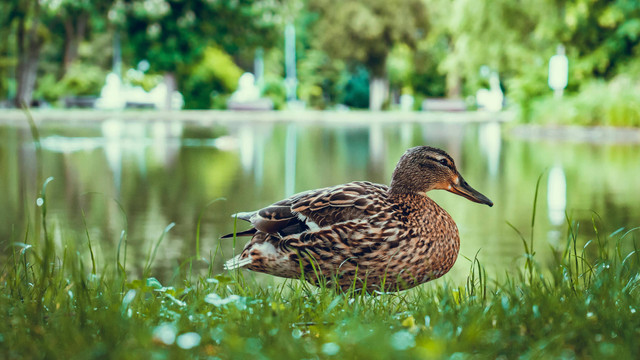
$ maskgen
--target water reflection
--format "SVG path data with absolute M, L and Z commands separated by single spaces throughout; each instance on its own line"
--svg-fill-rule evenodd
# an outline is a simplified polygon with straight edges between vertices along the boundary
M 383 130 L 382 124 L 378 123 L 372 123 L 369 127 L 369 154 L 371 161 L 372 165 L 377 168 L 381 168 L 384 161 L 384 156 L 386 153 Z
M 172 277 L 174 269 L 195 253 L 196 221 L 203 208 L 200 251 L 213 257 L 220 236 L 233 230 L 230 214 L 262 207 L 295 192 L 358 180 L 388 183 L 397 160 L 408 147 L 426 144 L 442 148 L 453 156 L 461 173 L 469 183 L 492 199 L 496 205 L 490 209 L 443 191 L 431 195 L 456 220 L 461 236 L 461 255 L 449 278 L 463 279 L 469 268 L 464 256 L 472 258 L 479 249 L 479 257 L 492 276 L 500 276 L 517 264 L 522 253 L 521 243 L 506 221 L 524 231 L 529 230 L 535 185 L 538 176 L 551 166 L 547 181 L 547 206 L 540 207 L 542 221 L 535 222 L 541 235 L 560 228 L 566 210 L 578 221 L 591 221 L 592 210 L 600 214 L 607 229 L 638 226 L 640 204 L 634 200 L 640 190 L 640 184 L 622 180 L 639 176 L 640 147 L 636 145 L 602 145 L 548 142 L 527 142 L 504 137 L 499 124 L 421 124 L 413 123 L 316 126 L 302 123 L 276 124 L 239 122 L 227 125 L 201 126 L 170 122 L 124 121 L 113 119 L 104 122 L 80 127 L 42 126 L 43 177 L 54 176 L 56 180 L 48 188 L 51 222 L 58 225 L 58 238 L 77 242 L 79 248 L 84 249 L 82 210 L 92 238 L 100 247 L 101 265 L 113 259 L 122 229 L 126 230 L 129 241 L 128 272 L 141 273 L 148 250 L 169 223 L 177 223 L 159 249 L 153 272 L 161 280 Z M 28 129 L 0 126 L 0 203 L 0 248 L 5 249 L 9 240 L 17 238 L 28 221 L 25 206 L 32 206 L 39 184 L 35 184 L 35 154 Z M 221 271 L 221 261 L 232 252 L 232 242 L 222 242 L 221 253 L 214 260 L 214 270 Z M 541 262 L 551 258 L 548 246 L 538 245 L 537 254 Z M 209 201 L 223 197 L 227 199 L 204 208 Z
M 414 134 L 414 125 L 410 123 L 403 123 L 399 125 L 400 129 L 400 137 L 401 143 L 403 148 L 407 148 L 411 147 L 412 141 Z
M 100 139 L 83 137 L 71 138 L 54 135 L 41 139 L 41 145 L 44 150 L 66 154 L 67 154 L 79 151 L 90 151 L 103 146 L 103 141 Z
M 146 176 L 147 161 L 146 156 L 147 148 L 151 147 L 151 162 L 165 166 L 169 164 L 174 159 L 180 148 L 181 124 L 165 122 L 153 122 L 149 123 L 137 122 L 126 122 L 115 118 L 104 121 L 101 125 L 101 130 L 104 141 L 104 151 L 107 162 L 112 172 L 117 193 L 121 191 L 123 159 L 124 155 L 133 157 L 137 163 L 141 176 Z
M 548 210 L 548 216 L 551 223 L 556 226 L 563 224 L 565 221 L 565 215 L 567 200 L 567 191 L 566 178 L 563 170 L 561 166 L 556 164 L 551 169 L 548 176 L 547 196 Z
M 239 150 L 240 160 L 244 174 L 253 174 L 253 177 L 255 186 L 262 186 L 264 174 L 264 163 L 265 149 L 268 140 L 271 136 L 272 128 L 269 124 L 260 124 L 242 123 L 237 126 L 230 129 L 232 135 L 228 136 L 222 136 L 215 140 L 215 145 L 218 149 L 226 151 Z
M 297 128 L 295 124 L 292 123 L 287 126 L 286 132 L 285 149 L 285 174 L 284 178 L 285 188 L 285 196 L 290 196 L 295 193 L 296 179 L 296 168 L 297 146 Z
M 102 135 L 105 140 L 104 151 L 107 162 L 113 173 L 115 188 L 119 191 L 121 184 L 122 162 L 122 150 L 121 141 L 122 127 L 125 125 L 123 121 L 116 119 L 110 119 L 102 123 Z
M 499 165 L 501 145 L 501 127 L 499 123 L 495 122 L 490 122 L 479 126 L 479 144 L 484 155 L 486 156 L 489 175 L 493 178 L 497 176 L 499 169 Z
M 240 155 L 240 159 L 242 166 L 243 170 L 247 173 L 254 168 L 254 161 L 256 152 L 255 131 L 255 127 L 249 126 L 249 124 L 244 124 L 240 126 L 237 132 L 239 146 Z

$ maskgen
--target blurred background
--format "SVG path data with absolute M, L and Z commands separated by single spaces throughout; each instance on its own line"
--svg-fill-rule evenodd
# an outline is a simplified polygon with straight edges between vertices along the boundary
M 321 1 L 291 0 L 175 0 L 5 0 L 0 6 L 0 106 L 11 107 L 25 103 L 35 107 L 144 107 L 198 109 L 227 109 L 243 72 L 252 72 L 254 89 L 246 90 L 240 100 L 257 95 L 271 101 L 253 106 L 280 109 L 303 106 L 310 109 L 360 108 L 383 109 L 421 109 L 442 106 L 457 109 L 500 108 L 496 103 L 518 111 L 519 118 L 526 121 L 640 126 L 638 111 L 640 59 L 637 55 L 640 32 L 640 5 L 637 1 L 575 0 L 570 1 L 406 0 Z M 565 104 L 560 112 L 550 87 L 549 66 L 552 55 L 566 56 L 569 65 L 564 81 Z M 442 105 L 424 99 L 443 97 L 463 100 Z
M 429 144 L 450 152 L 467 182 L 496 202 L 491 210 L 442 191 L 432 195 L 457 221 L 462 239 L 461 258 L 478 256 L 493 277 L 524 261 L 522 242 L 507 222 L 529 235 L 536 183 L 540 176 L 535 239 L 538 261 L 551 262 L 566 246 L 567 220 L 597 240 L 638 226 L 640 178 L 640 2 L 588 0 L 559 1 L 455 0 L 262 0 L 3 0 L 0 7 L 0 251 L 40 241 L 42 234 L 35 233 L 43 181 L 53 176 L 47 188 L 48 233 L 62 249 L 72 245 L 87 256 L 87 236 L 93 241 L 101 265 L 110 264 L 127 250 L 128 271 L 140 275 L 165 226 L 175 224 L 159 246 L 153 274 L 161 279 L 174 278 L 188 265 L 189 269 L 222 271 L 222 261 L 239 251 L 244 242 L 219 242 L 218 237 L 233 230 L 232 213 L 256 209 L 299 191 L 358 180 L 387 183 L 397 160 L 408 147 Z M 451 275 L 463 279 L 468 272 L 469 261 L 459 260 Z M 31 128 L 19 106 L 30 106 L 35 120 Z

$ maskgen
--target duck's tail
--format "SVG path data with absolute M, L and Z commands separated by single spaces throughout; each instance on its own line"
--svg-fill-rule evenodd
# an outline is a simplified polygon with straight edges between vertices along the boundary
M 252 259 L 249 257 L 242 259 L 241 258 L 241 254 L 240 254 L 225 262 L 224 266 L 223 266 L 225 270 L 233 270 L 237 269 L 242 268 L 248 265 L 252 262 Z

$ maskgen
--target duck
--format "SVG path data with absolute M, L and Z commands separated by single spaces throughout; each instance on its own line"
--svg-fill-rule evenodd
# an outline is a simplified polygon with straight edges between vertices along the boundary
M 428 192 L 439 189 L 448 191 L 477 203 L 493 206 L 493 202 L 468 184 L 456 168 L 453 158 L 441 149 L 428 146 L 418 146 L 406 150 L 397 163 L 388 186 L 365 181 L 359 181 L 302 192 L 255 211 L 235 213 L 233 217 L 249 222 L 251 229 L 226 235 L 221 238 L 251 236 L 240 254 L 225 262 L 224 270 L 246 269 L 285 278 L 305 280 L 313 285 L 338 288 L 343 291 L 358 290 L 387 293 L 406 290 L 441 277 L 451 269 L 457 258 L 460 246 L 459 234 L 456 223 L 447 212 L 428 196 Z

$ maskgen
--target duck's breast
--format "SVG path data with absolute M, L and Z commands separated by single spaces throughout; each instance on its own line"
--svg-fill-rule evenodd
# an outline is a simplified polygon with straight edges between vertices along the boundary
M 416 240 L 416 252 L 420 258 L 424 259 L 421 276 L 425 278 L 424 281 L 428 281 L 440 277 L 448 272 L 454 265 L 458 255 L 460 245 L 458 229 L 452 217 L 442 208 L 432 200 L 428 198 L 427 205 L 421 216 L 419 228 L 419 235 Z

